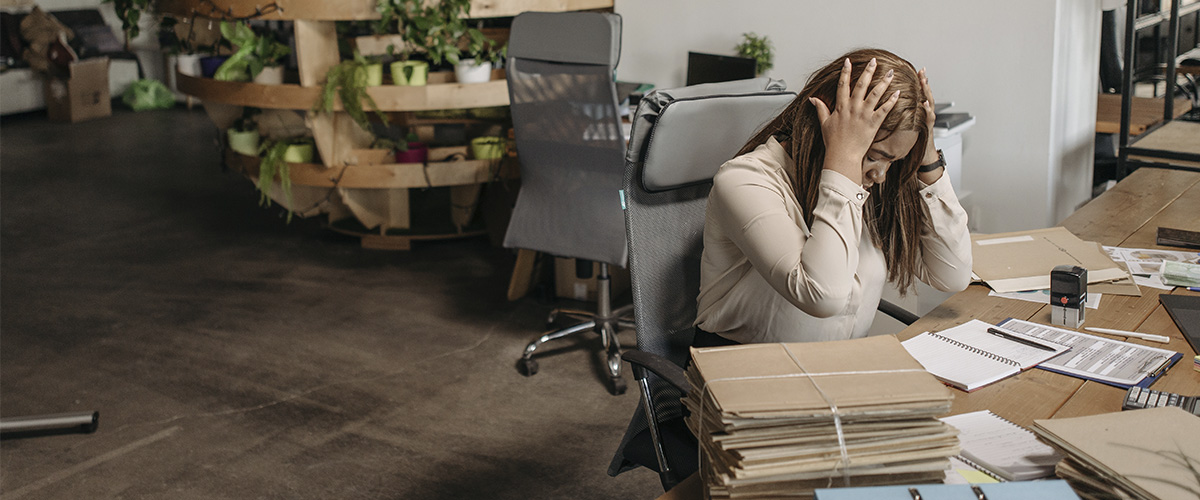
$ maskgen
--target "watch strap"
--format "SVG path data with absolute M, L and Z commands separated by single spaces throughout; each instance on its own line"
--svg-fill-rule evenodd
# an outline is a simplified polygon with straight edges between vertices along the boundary
M 923 165 L 918 168 L 918 172 L 929 172 L 946 165 L 945 159 L 942 150 L 938 149 L 937 151 L 938 157 L 937 161 L 926 165 Z

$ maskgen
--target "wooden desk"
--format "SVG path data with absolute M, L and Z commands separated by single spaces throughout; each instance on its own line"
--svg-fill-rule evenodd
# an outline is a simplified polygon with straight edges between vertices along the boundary
M 1134 172 L 1104 194 L 1088 203 L 1062 222 L 1063 226 L 1083 239 L 1111 246 L 1180 249 L 1155 245 L 1157 227 L 1163 226 L 1200 231 L 1200 172 L 1163 169 L 1143 168 Z M 951 415 L 986 409 L 1025 427 L 1030 427 L 1035 419 L 1076 417 L 1119 411 L 1126 390 L 1035 368 L 972 393 L 956 390 Z M 1104 295 L 1099 310 L 1088 310 L 1086 325 L 1169 335 L 1171 342 L 1166 345 L 1133 339 L 1129 342 L 1166 348 L 1184 353 L 1184 358 L 1154 384 L 1153 389 L 1190 395 L 1200 395 L 1200 373 L 1191 368 L 1191 359 L 1195 354 L 1158 300 L 1160 290 L 1142 287 L 1142 297 Z M 1049 306 L 989 296 L 984 285 L 971 285 L 898 334 L 902 341 L 925 331 L 937 331 L 975 319 L 996 323 L 1010 317 L 1049 324 Z M 702 485 L 695 474 L 662 496 L 660 500 L 702 498 Z M 1177 288 L 1176 294 L 1200 295 Z
M 1137 135 L 1143 133 L 1148 128 L 1162 121 L 1164 108 L 1164 98 L 1152 98 L 1132 97 L 1130 125 L 1130 135 Z M 1121 94 L 1098 94 L 1096 117 L 1096 133 L 1120 134 Z M 1185 98 L 1177 98 L 1173 109 L 1175 118 L 1191 110 L 1191 102 Z
M 1144 168 L 1136 171 L 1109 191 L 1084 206 L 1062 222 L 1063 226 L 1085 240 L 1112 246 L 1140 248 L 1159 248 L 1155 243 L 1157 227 L 1163 226 L 1200 231 L 1200 172 Z M 972 393 L 956 392 L 951 414 L 987 409 L 1020 425 L 1030 426 L 1035 419 L 1071 417 L 1119 411 L 1125 390 L 1038 369 L 1033 369 Z M 1088 311 L 1086 325 L 1164 334 L 1173 339 L 1165 348 L 1185 353 L 1184 358 L 1154 385 L 1154 389 L 1200 396 L 1200 373 L 1190 368 L 1190 360 L 1195 354 L 1158 301 L 1160 290 L 1142 287 L 1142 297 L 1105 295 L 1099 309 Z M 897 335 L 902 341 L 925 331 L 936 331 L 960 324 L 972 318 L 995 323 L 1010 317 L 1049 324 L 1049 306 L 987 296 L 988 289 L 981 285 L 974 285 L 956 295 Z M 1129 338 L 1130 342 L 1159 346 L 1163 345 Z M 1200 295 L 1178 288 L 1176 294 Z

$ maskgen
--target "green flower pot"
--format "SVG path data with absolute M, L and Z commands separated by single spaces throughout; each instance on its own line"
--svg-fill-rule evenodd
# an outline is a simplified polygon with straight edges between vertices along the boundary
M 230 127 L 227 131 L 228 142 L 230 149 L 238 153 L 249 156 L 257 156 L 260 140 L 260 136 L 258 130 L 240 131 Z
M 390 69 L 393 82 L 396 85 L 422 86 L 427 84 L 429 66 L 427 62 L 421 61 L 398 61 L 390 64 Z
M 288 146 L 283 157 L 284 161 L 291 163 L 308 163 L 312 161 L 313 157 L 313 144 L 294 144 Z
M 480 160 L 497 160 L 503 157 L 505 150 L 504 140 L 500 137 L 488 136 L 474 138 L 471 141 L 471 147 L 474 158 Z
M 366 86 L 381 86 L 383 81 L 383 67 L 382 63 L 376 63 L 365 66 L 366 80 Z

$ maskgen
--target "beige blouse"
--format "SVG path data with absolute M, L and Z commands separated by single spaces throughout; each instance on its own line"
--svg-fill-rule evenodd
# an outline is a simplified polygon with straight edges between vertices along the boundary
M 716 174 L 707 205 L 696 326 L 740 343 L 838 340 L 865 336 L 871 325 L 887 276 L 884 255 L 872 242 L 863 225 L 863 207 L 870 193 L 843 175 L 827 169 L 822 172 L 812 228 L 808 228 L 784 168 L 792 162 L 783 147 L 773 138 L 753 151 L 725 163 Z M 970 283 L 971 255 L 967 218 L 945 174 L 938 180 L 920 190 L 928 216 L 921 238 L 917 278 L 942 291 L 960 291 Z

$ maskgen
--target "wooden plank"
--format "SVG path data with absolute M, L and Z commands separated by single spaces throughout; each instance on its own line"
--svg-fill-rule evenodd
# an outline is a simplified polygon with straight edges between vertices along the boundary
M 1147 128 L 1162 121 L 1164 110 L 1165 98 L 1154 98 L 1132 97 L 1131 106 L 1130 135 L 1138 135 L 1144 133 Z M 1096 133 L 1102 133 L 1115 134 L 1120 133 L 1121 94 L 1098 94 L 1097 99 L 1096 124 Z M 1186 98 L 1178 98 L 1175 103 L 1174 110 L 1174 118 L 1179 116 L 1191 109 L 1191 102 Z
M 614 5 L 614 0 L 473 0 L 471 3 L 470 18 L 479 18 L 510 17 L 526 11 L 535 11 L 556 12 L 601 9 L 611 9 Z
M 1061 225 L 1082 239 L 1108 245 L 1119 245 L 1165 207 L 1169 205 L 1182 193 L 1200 181 L 1198 173 L 1166 169 L 1140 168 L 1101 196 L 1089 202 L 1063 221 Z
M 1158 227 L 1165 227 L 1195 231 L 1200 231 L 1200 172 L 1183 172 L 1191 175 L 1195 181 L 1169 205 L 1156 214 L 1145 224 L 1122 242 L 1120 246 L 1131 248 L 1158 248 L 1178 250 L 1182 248 L 1156 245 Z
M 327 71 L 341 62 L 337 44 L 338 40 L 335 22 L 328 21 L 297 20 L 294 24 L 297 62 L 300 75 L 300 82 L 303 87 L 318 87 L 325 82 Z M 311 107 L 316 95 L 303 100 L 309 104 L 305 107 L 301 107 L 293 109 L 305 109 Z
M 517 178 L 519 171 L 515 162 L 505 162 L 497 166 L 494 161 L 478 160 L 430 163 L 428 168 L 416 163 L 406 164 L 359 165 L 327 167 L 315 164 L 291 164 L 290 173 L 293 184 L 317 187 L 332 187 L 376 189 L 414 188 L 458 186 L 490 182 L 498 177 L 508 179 Z M 257 175 L 259 159 L 231 152 L 227 156 L 227 164 L 247 175 Z
M 1200 155 L 1200 122 L 1191 122 L 1175 120 L 1165 124 L 1159 128 L 1140 137 L 1130 147 L 1159 150 L 1169 152 L 1194 155 Z M 1200 161 L 1157 158 L 1149 156 L 1135 155 L 1131 154 L 1130 158 L 1175 165 L 1200 167 Z
M 270 20 L 315 20 L 326 21 L 379 19 L 374 0 L 272 0 L 280 9 L 262 15 L 259 19 Z M 158 0 L 155 7 L 157 12 L 187 18 L 194 16 L 214 18 L 218 19 L 228 17 L 246 17 L 254 14 L 270 3 L 254 0 Z
M 534 281 L 535 271 L 535 265 L 537 258 L 537 251 L 526 249 L 518 249 L 517 259 L 514 268 L 507 293 L 507 299 L 510 301 L 515 301 L 527 295 Z
M 375 8 L 375 0 L 273 0 L 281 8 L 258 17 L 265 20 L 313 20 L 328 21 L 369 20 L 378 19 L 379 15 Z M 474 0 L 470 13 L 471 18 L 511 17 L 525 11 L 563 11 L 609 9 L 613 7 L 613 0 Z M 155 9 L 161 13 L 188 18 L 195 16 L 208 17 L 220 19 L 231 16 L 242 17 L 253 15 L 264 3 L 256 0 L 159 0 Z
M 450 83 L 421 86 L 392 86 L 370 87 L 367 91 L 383 111 L 417 111 L 505 106 L 509 104 L 507 81 L 500 79 L 483 83 L 469 84 Z
M 419 111 L 504 106 L 509 105 L 507 83 L 503 78 L 503 70 L 495 70 L 492 82 L 474 84 L 440 83 L 433 78 L 453 80 L 453 72 L 439 72 L 431 74 L 431 84 L 424 86 L 388 86 L 369 87 L 367 91 L 383 111 Z M 316 64 L 309 64 L 310 71 L 301 70 L 301 80 L 316 83 L 300 85 L 287 84 L 277 85 L 263 85 L 247 82 L 227 82 L 189 76 L 177 73 L 177 86 L 181 92 L 208 101 L 270 109 L 284 109 L 307 110 L 312 108 L 320 94 L 319 86 L 324 80 L 325 72 L 329 66 L 321 66 L 318 72 Z M 335 98 L 333 109 L 337 111 L 343 109 L 340 100 Z

